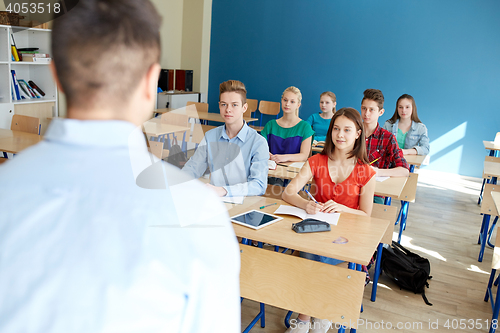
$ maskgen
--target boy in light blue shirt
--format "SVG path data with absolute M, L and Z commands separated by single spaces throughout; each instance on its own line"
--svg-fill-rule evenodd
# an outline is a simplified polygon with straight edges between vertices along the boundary
M 208 168 L 210 172 L 210 182 L 208 186 L 215 190 L 219 196 L 255 196 L 264 194 L 267 186 L 269 150 L 266 140 L 253 129 L 248 126 L 243 117 L 248 107 L 246 100 L 246 89 L 242 81 L 230 80 L 220 84 L 219 106 L 220 112 L 225 124 L 207 132 L 195 153 L 186 164 L 182 170 L 186 172 L 195 178 L 200 178 Z

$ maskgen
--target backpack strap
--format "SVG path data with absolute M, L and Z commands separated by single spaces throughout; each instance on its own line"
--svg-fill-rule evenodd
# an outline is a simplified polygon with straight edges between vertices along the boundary
M 433 304 L 429 302 L 425 294 L 425 287 L 422 293 L 422 297 L 424 301 L 427 305 L 432 306 Z M 427 288 L 430 286 L 426 283 Z

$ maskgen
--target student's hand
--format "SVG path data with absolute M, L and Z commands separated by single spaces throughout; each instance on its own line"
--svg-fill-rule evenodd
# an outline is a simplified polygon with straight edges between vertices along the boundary
M 314 202 L 315 201 L 308 201 L 308 203 L 305 210 L 307 214 L 315 214 L 321 211 L 323 207 L 323 204 Z
M 282 163 L 287 162 L 287 160 L 285 156 L 286 155 L 272 155 L 270 159 L 276 162 L 277 163 Z
M 323 206 L 322 210 L 321 211 L 326 213 L 339 212 L 345 212 L 347 207 L 332 200 L 328 200 Z
M 211 184 L 206 184 L 206 186 L 213 190 L 217 193 L 218 196 L 223 197 L 227 194 L 227 190 L 222 187 L 218 187 Z

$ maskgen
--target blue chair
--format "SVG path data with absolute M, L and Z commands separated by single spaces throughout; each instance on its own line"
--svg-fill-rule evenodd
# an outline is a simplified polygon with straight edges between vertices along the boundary
M 493 312 L 492 317 L 491 324 L 489 332 L 492 333 L 496 332 L 496 327 L 494 327 L 493 323 L 497 324 L 494 326 L 498 326 L 498 320 L 500 308 L 500 294 L 497 287 L 497 291 L 496 296 L 494 295 L 492 290 L 492 286 L 498 286 L 500 276 L 498 276 L 495 281 L 496 271 L 500 266 L 499 257 L 494 255 L 492 262 L 492 268 L 484 300 L 486 303 L 490 298 L 491 302 L 492 312 Z M 500 249 L 500 237 L 496 237 L 495 248 L 496 250 Z M 487 200 L 486 195 L 484 200 Z M 485 191 L 486 194 L 486 188 Z
M 500 187 L 495 184 L 485 184 L 482 203 L 480 212 L 483 216 L 478 243 L 480 245 L 480 249 L 478 261 L 482 263 L 485 247 L 487 243 L 487 239 L 489 228 L 489 223 L 492 216 L 499 216 L 499 212 L 497 210 L 492 198 L 491 193 L 492 191 L 496 192 L 500 192 Z

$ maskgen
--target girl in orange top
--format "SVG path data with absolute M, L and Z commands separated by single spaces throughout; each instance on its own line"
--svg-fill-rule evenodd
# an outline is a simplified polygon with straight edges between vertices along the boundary
M 358 111 L 352 108 L 343 108 L 336 112 L 331 121 L 327 134 L 324 148 L 321 153 L 309 158 L 298 174 L 285 189 L 282 196 L 285 201 L 303 209 L 310 214 L 315 214 L 319 212 L 345 212 L 370 216 L 372 211 L 375 186 L 375 172 L 369 164 L 366 151 L 364 130 L 361 117 Z M 299 313 L 296 324 L 292 326 L 284 333 L 308 333 L 309 327 L 314 328 L 309 332 L 327 332 L 331 325 L 327 319 L 320 319 L 314 318 L 310 324 L 311 317 Z M 308 182 L 313 176 L 316 183 L 315 198 L 317 202 L 301 198 L 298 193 Z M 301 252 L 301 257 L 334 265 L 341 264 L 342 260 Z
M 304 209 L 307 213 L 312 214 L 319 212 L 345 212 L 370 216 L 372 211 L 375 186 L 375 172 L 369 164 L 366 152 L 365 137 L 361 117 L 358 111 L 352 108 L 343 108 L 335 113 L 329 127 L 323 151 L 309 159 L 297 175 L 284 190 L 282 199 L 296 206 Z M 316 184 L 315 198 L 318 203 L 301 198 L 298 193 L 312 176 Z

